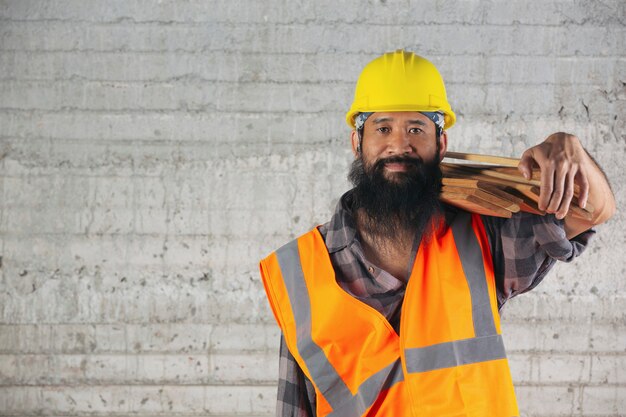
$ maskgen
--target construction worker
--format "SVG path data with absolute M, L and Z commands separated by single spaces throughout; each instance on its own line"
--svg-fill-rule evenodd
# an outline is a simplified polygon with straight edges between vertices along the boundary
M 528 178 L 534 163 L 541 169 L 540 208 L 550 214 L 541 216 L 521 212 L 509 219 L 473 214 L 439 202 L 442 175 L 439 166 L 448 146 L 448 130 L 457 119 L 449 104 L 442 78 L 431 61 L 401 50 L 378 57 L 365 67 L 357 82 L 354 101 L 346 116 L 355 158 L 348 176 L 355 188 L 342 195 L 332 219 L 279 249 L 261 261 L 261 273 L 272 311 L 282 331 L 277 416 L 432 416 L 511 417 L 519 414 L 500 329 L 499 310 L 507 300 L 536 286 L 557 260 L 571 261 L 584 250 L 597 225 L 612 217 L 616 202 L 603 172 L 583 148 L 577 136 L 557 132 L 522 154 L 519 170 Z M 592 221 L 567 215 L 576 183 L 580 189 L 579 204 L 591 203 L 595 209 Z

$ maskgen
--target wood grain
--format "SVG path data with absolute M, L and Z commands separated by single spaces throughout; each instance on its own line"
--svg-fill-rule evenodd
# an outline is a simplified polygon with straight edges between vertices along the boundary
M 476 196 L 459 193 L 446 192 L 442 192 L 440 199 L 449 204 L 470 212 L 486 215 L 508 218 L 512 217 L 512 212 L 487 201 L 483 200 Z
M 521 211 L 545 216 L 545 211 L 539 209 L 538 204 L 540 195 L 541 173 L 539 169 L 534 169 L 530 179 L 526 179 L 517 168 L 519 159 L 488 155 L 454 152 L 448 152 L 445 157 L 467 161 L 458 163 L 444 162 L 440 164 L 443 175 L 442 181 L 443 187 L 441 199 L 448 203 L 472 212 L 503 217 L 510 217 L 513 213 Z M 580 187 L 575 183 L 574 195 L 567 215 L 591 220 L 594 207 L 588 203 L 584 210 L 579 204 Z

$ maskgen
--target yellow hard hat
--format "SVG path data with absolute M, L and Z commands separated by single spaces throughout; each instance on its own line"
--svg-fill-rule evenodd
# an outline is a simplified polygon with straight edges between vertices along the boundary
M 346 121 L 350 127 L 355 128 L 354 118 L 360 112 L 422 111 L 426 112 L 443 111 L 446 130 L 456 122 L 456 116 L 448 102 L 443 80 L 438 70 L 430 61 L 411 52 L 398 50 L 383 55 L 370 62 L 362 71 L 356 85 L 354 100 L 346 116 Z

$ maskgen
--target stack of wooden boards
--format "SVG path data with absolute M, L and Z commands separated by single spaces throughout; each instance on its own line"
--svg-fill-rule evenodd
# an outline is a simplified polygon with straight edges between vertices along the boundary
M 532 179 L 526 180 L 517 168 L 519 159 L 485 155 L 451 152 L 447 152 L 445 158 L 462 160 L 470 162 L 455 163 L 446 161 L 441 162 L 441 167 L 443 174 L 443 186 L 440 200 L 470 212 L 494 216 L 510 218 L 512 214 L 521 211 L 542 215 L 547 213 L 539 209 L 538 205 L 540 190 L 540 170 L 533 171 Z M 578 204 L 579 188 L 575 186 L 575 195 L 571 203 L 567 216 L 574 216 L 586 219 L 592 219 L 593 208 L 588 202 L 584 210 Z

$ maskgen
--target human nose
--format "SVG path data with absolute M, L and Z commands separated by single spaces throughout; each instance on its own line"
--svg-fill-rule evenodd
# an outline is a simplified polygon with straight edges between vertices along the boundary
M 405 155 L 410 154 L 413 150 L 407 133 L 402 131 L 396 130 L 388 137 L 387 148 L 386 154 L 391 155 Z

